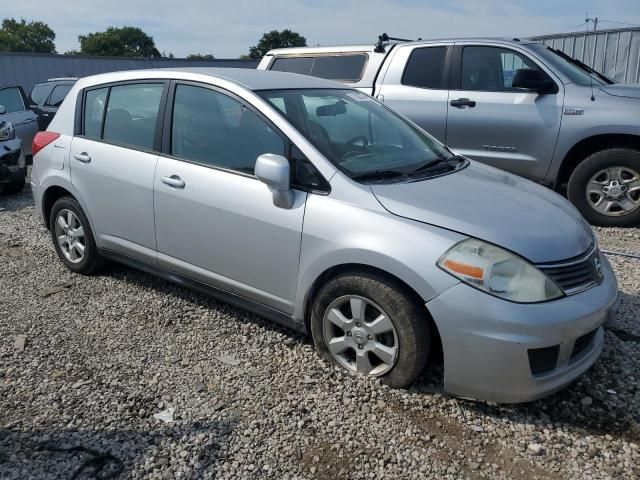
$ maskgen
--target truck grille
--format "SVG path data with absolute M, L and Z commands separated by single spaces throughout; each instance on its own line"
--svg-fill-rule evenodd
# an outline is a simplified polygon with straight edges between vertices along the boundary
M 598 284 L 602 281 L 602 271 L 600 255 L 597 248 L 594 247 L 585 254 L 574 259 L 564 262 L 552 264 L 539 264 L 538 268 L 556 283 L 564 292 L 567 295 L 578 293 L 588 289 Z

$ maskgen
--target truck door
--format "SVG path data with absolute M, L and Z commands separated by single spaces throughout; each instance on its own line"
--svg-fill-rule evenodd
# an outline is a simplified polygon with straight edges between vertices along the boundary
M 559 88 L 557 93 L 539 94 L 535 92 L 512 87 L 512 80 L 519 69 L 538 69 L 553 80 L 553 76 L 523 52 L 501 46 L 479 45 L 464 45 L 456 45 L 453 57 L 451 86 L 448 109 L 446 143 L 456 152 L 471 158 L 534 180 L 542 180 L 551 162 L 560 128 L 564 92 L 561 82 L 554 80 Z
M 448 69 L 446 65 L 450 46 L 445 44 L 422 46 L 407 45 L 398 47 L 390 60 L 389 66 L 376 92 L 376 97 L 387 105 L 415 122 L 440 141 L 445 142 L 448 95 Z

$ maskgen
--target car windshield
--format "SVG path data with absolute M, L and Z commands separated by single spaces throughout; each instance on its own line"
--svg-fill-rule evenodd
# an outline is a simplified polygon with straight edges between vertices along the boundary
M 560 51 L 549 47 L 543 44 L 532 44 L 531 47 L 535 52 L 541 56 L 543 60 L 549 63 L 554 67 L 561 71 L 565 76 L 569 78 L 571 82 L 583 86 L 590 86 L 591 84 L 602 85 L 606 82 L 610 84 L 614 82 L 603 75 Z
M 256 92 L 269 102 L 336 166 L 350 177 L 358 181 L 397 181 L 458 168 L 463 161 L 449 152 L 443 145 L 369 96 L 354 90 L 326 89 L 309 89 L 305 90 L 277 90 Z

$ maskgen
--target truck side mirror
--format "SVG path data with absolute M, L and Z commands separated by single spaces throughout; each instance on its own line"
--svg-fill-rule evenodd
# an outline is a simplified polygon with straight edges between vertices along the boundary
M 290 165 L 288 159 L 283 156 L 269 153 L 258 156 L 256 161 L 254 173 L 259 180 L 267 185 L 269 189 L 272 193 L 274 205 L 278 207 L 288 209 L 293 206 L 294 198 L 294 193 L 291 188 L 290 183 Z
M 512 87 L 536 92 L 540 94 L 554 94 L 558 92 L 558 87 L 545 73 L 537 69 L 523 68 L 525 69 L 518 69 L 515 74 L 512 83 Z

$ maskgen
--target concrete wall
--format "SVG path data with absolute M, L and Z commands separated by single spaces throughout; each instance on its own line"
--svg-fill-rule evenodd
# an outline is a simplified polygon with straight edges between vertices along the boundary
M 256 68 L 258 61 L 231 60 L 218 59 L 202 61 L 180 59 L 147 59 L 112 57 L 77 56 L 19 53 L 0 53 L 0 86 L 17 85 L 22 86 L 27 95 L 35 84 L 55 77 L 81 77 L 101 73 L 116 71 L 155 68 L 186 67 L 223 67 Z

